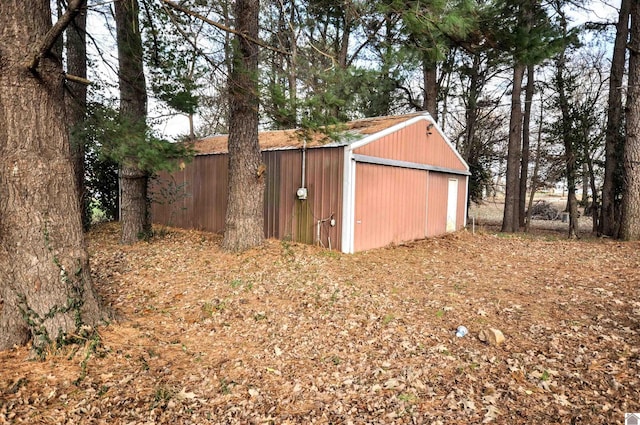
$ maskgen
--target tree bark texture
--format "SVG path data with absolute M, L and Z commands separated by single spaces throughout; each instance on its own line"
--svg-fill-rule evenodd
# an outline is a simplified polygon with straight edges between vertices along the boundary
M 640 240 L 640 85 L 640 5 L 638 1 L 634 1 L 631 7 L 631 27 L 629 48 L 630 52 L 626 115 L 626 132 L 623 163 L 624 171 L 625 190 L 622 201 L 622 217 L 620 229 L 620 238 L 626 240 Z
M 599 227 L 599 217 L 597 208 L 598 202 L 597 194 L 598 192 L 598 188 L 596 182 L 596 176 L 593 164 L 593 160 L 590 156 L 587 160 L 587 164 L 588 180 L 589 181 L 588 186 L 591 190 L 593 197 L 591 205 L 592 217 L 592 233 L 597 234 Z
M 36 43 L 28 46 L 30 52 L 28 58 L 25 62 L 25 66 L 32 72 L 37 70 L 40 60 L 54 52 L 60 53 L 60 49 L 62 48 L 62 44 L 59 40 L 62 33 L 80 11 L 85 4 L 87 0 L 72 0 L 68 2 L 66 11 L 60 15 L 55 24 L 50 27 L 48 31 L 39 38 Z M 58 47 L 55 46 L 57 43 Z
M 514 64 L 511 104 L 509 140 L 508 145 L 506 175 L 505 200 L 502 228 L 502 232 L 515 232 L 519 231 L 519 202 L 520 188 L 519 181 L 521 156 L 522 122 L 521 89 L 525 69 L 525 65 L 521 63 Z
M 66 336 L 80 334 L 82 325 L 95 326 L 105 315 L 92 285 L 75 186 L 64 103 L 64 82 L 60 60 L 45 53 L 32 73 L 26 66 L 28 48 L 38 44 L 52 26 L 49 0 L 35 0 L 26 7 L 23 1 L 3 0 L 0 4 L 0 58 L 0 191 L 0 349 L 7 349 L 32 339 L 35 350 L 44 349 L 52 343 L 63 343 Z
M 526 207 L 525 209 L 527 189 L 530 154 L 530 137 L 531 115 L 534 91 L 534 65 L 530 64 L 527 67 L 527 83 L 525 91 L 525 100 L 522 133 L 522 153 L 520 177 L 519 188 L 519 227 L 525 228 Z
M 540 160 L 541 159 L 542 145 L 543 112 L 543 108 L 540 108 L 540 114 L 539 119 L 536 152 L 530 190 L 524 230 L 527 234 L 529 231 L 531 222 L 533 202 L 535 193 L 538 187 Z
M 438 110 L 437 106 L 438 104 L 437 100 L 438 92 L 437 69 L 436 63 L 428 58 L 425 53 L 425 57 L 423 60 L 423 76 L 424 92 L 423 109 L 429 113 L 435 121 L 438 121 Z
M 468 70 L 469 78 L 469 86 L 466 104 L 465 119 L 465 143 L 462 155 L 466 162 L 470 162 L 471 152 L 478 150 L 474 149 L 476 126 L 478 118 L 478 101 L 481 89 L 480 88 L 480 55 L 473 55 L 473 66 Z
M 229 191 L 223 243 L 223 249 L 230 251 L 242 251 L 261 244 L 264 240 L 264 226 L 263 211 L 266 171 L 258 141 L 258 112 L 259 104 L 257 79 L 258 75 L 258 46 L 243 37 L 236 36 L 233 57 L 233 67 L 229 83 L 230 101 L 229 164 Z M 235 0 L 236 31 L 255 39 L 258 34 L 259 0 Z
M 144 131 L 146 121 L 147 107 L 146 81 L 144 76 L 142 39 L 138 16 L 139 12 L 138 0 L 121 0 L 114 2 L 116 22 L 119 66 L 120 112 L 124 122 L 131 126 L 136 131 Z M 150 203 L 147 190 L 149 177 L 148 173 L 135 165 L 136 159 L 132 158 L 129 160 L 125 159 L 120 169 L 120 218 L 122 226 L 121 243 L 126 244 L 131 244 L 151 234 Z
M 622 85 L 626 61 L 626 48 L 628 36 L 629 13 L 632 0 L 622 0 L 616 30 L 609 84 L 607 119 L 605 138 L 605 167 L 602 194 L 602 203 L 600 217 L 599 230 L 601 234 L 609 236 L 617 236 L 619 225 L 618 202 L 615 196 L 619 193 L 620 187 L 621 162 L 623 147 L 623 141 L 624 137 L 622 133 L 623 126 Z
M 66 31 L 67 57 L 67 72 L 72 75 L 86 79 L 87 75 L 86 30 L 86 7 L 76 16 Z M 71 149 L 74 167 L 75 183 L 78 194 L 83 227 L 86 231 L 90 228 L 91 221 L 89 206 L 89 197 L 86 191 L 84 181 L 85 141 L 71 137 Z M 87 85 L 67 80 L 66 102 L 68 120 L 72 136 L 74 129 L 81 125 L 86 115 L 87 99 Z

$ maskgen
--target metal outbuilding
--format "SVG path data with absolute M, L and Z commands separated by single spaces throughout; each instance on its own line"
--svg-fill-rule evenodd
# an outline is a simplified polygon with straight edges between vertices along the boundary
M 438 235 L 461 229 L 466 225 L 467 199 L 469 168 L 432 118 L 425 113 L 372 118 L 350 122 L 333 130 L 332 135 L 316 134 L 306 137 L 298 130 L 260 132 L 259 139 L 267 172 L 264 212 L 265 236 L 314 244 L 351 253 Z M 179 172 L 161 174 L 154 185 L 153 221 L 160 224 L 218 232 L 224 231 L 228 177 L 227 136 L 216 136 L 195 142 L 197 156 Z

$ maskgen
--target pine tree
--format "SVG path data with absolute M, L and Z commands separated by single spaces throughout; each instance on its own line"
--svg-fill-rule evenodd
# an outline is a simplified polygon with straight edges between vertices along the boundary
M 0 351 L 31 341 L 35 351 L 42 355 L 49 346 L 58 346 L 84 338 L 107 316 L 94 291 L 83 233 L 77 192 L 75 187 L 63 93 L 63 77 L 60 59 L 51 53 L 54 44 L 70 21 L 79 13 L 85 1 L 77 0 L 69 2 L 68 8 L 53 27 L 49 0 L 30 1 L 28 8 L 22 1 L 7 0 L 0 2 L 0 37 L 3 41 L 2 52 L 3 70 L 0 74 L 0 231 Z
M 626 126 L 623 163 L 625 188 L 622 203 L 622 219 L 620 229 L 620 238 L 626 240 L 640 240 L 640 3 L 636 1 L 631 4 L 630 15 L 631 23 L 629 52 L 629 70 L 626 115 Z
M 89 201 L 84 179 L 85 167 L 85 148 L 84 141 L 73 137 L 75 128 L 81 126 L 86 114 L 87 102 L 87 84 L 81 80 L 86 80 L 87 74 L 86 27 L 86 6 L 76 16 L 66 31 L 66 41 L 67 73 L 75 77 L 79 77 L 77 81 L 71 81 L 67 82 L 66 100 L 69 123 L 71 130 L 71 144 L 74 166 L 75 182 L 79 197 L 83 228 L 88 231 L 90 224 Z
M 602 192 L 602 201 L 599 232 L 604 235 L 617 237 L 620 223 L 620 202 L 622 187 L 622 171 L 621 167 L 624 142 L 623 130 L 624 126 L 623 120 L 622 87 L 626 61 L 626 52 L 629 30 L 629 17 L 632 0 L 622 0 L 621 2 L 618 21 L 616 25 L 616 34 L 614 44 L 610 75 L 605 149 L 606 151 L 604 177 Z
M 115 2 L 115 11 L 119 64 L 120 112 L 122 116 L 122 121 L 130 130 L 134 139 L 144 139 L 147 129 L 146 119 L 147 115 L 147 91 L 143 63 L 142 37 L 138 19 L 139 9 L 138 0 L 125 0 Z M 125 244 L 132 244 L 142 238 L 148 237 L 151 233 L 150 203 L 148 193 L 149 172 L 139 167 L 135 157 L 125 157 L 121 163 L 119 174 L 121 187 L 120 210 L 120 218 L 122 225 L 121 242 Z
M 522 102 L 521 98 L 523 77 L 527 66 L 536 64 L 553 55 L 558 49 L 559 34 L 555 28 L 550 25 L 546 10 L 542 8 L 539 2 L 531 2 L 527 0 L 509 1 L 497 1 L 498 13 L 496 13 L 497 26 L 494 31 L 492 42 L 502 51 L 510 57 L 513 73 L 512 86 L 509 142 L 507 154 L 507 162 L 505 196 L 505 204 L 503 216 L 502 231 L 507 232 L 517 232 L 520 227 L 520 174 L 522 146 Z
M 225 230 L 222 245 L 227 251 L 242 251 L 261 244 L 264 239 L 264 226 L 263 211 L 266 167 L 262 162 L 262 156 L 258 141 L 258 45 L 254 43 L 258 36 L 259 0 L 236 0 L 234 9 L 236 35 L 233 46 L 233 66 L 229 81 L 230 111 L 230 129 L 228 142 L 229 158 L 229 191 L 225 223 Z

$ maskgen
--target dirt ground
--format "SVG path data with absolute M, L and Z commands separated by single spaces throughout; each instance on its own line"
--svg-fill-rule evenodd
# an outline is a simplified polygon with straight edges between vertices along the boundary
M 546 229 L 527 236 L 497 234 L 489 217 L 476 215 L 476 227 L 443 237 L 346 256 L 311 246 L 271 240 L 262 247 L 239 255 L 222 253 L 217 235 L 163 228 L 155 239 L 131 247 L 119 245 L 117 225 L 101 225 L 88 236 L 95 284 L 118 318 L 99 330 L 99 336 L 80 347 L 64 347 L 41 361 L 30 360 L 28 347 L 0 352 L 0 423 L 18 424 L 400 424 L 624 424 L 624 412 L 640 412 L 640 298 L 640 244 L 587 237 L 567 241 L 562 232 Z M 506 341 L 497 347 L 478 340 L 479 331 L 495 327 L 503 332 Z M 459 339 L 454 332 L 459 325 L 467 326 L 469 334 Z

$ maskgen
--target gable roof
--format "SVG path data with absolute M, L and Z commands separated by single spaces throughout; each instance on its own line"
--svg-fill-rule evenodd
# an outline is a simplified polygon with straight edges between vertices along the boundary
M 428 136 L 434 131 L 438 133 L 441 137 L 442 143 L 447 147 L 446 151 L 454 155 L 457 160 L 466 172 L 465 175 L 470 175 L 470 169 L 467 163 L 444 133 L 441 127 L 433 119 L 430 114 L 426 113 L 417 114 L 404 115 L 405 119 L 379 131 L 365 136 L 358 140 L 353 141 L 348 148 L 357 153 L 357 149 L 376 142 L 391 134 L 402 130 L 417 123 L 422 122 L 425 127 Z M 435 151 L 427 154 L 430 162 L 436 158 L 444 158 L 441 154 L 434 155 Z M 414 162 L 416 152 L 411 152 L 411 159 L 407 158 L 404 160 Z
M 343 146 L 374 134 L 382 132 L 394 126 L 417 117 L 424 116 L 426 113 L 413 113 L 404 115 L 369 118 L 352 121 L 341 125 L 332 126 L 327 133 L 317 132 L 310 134 L 305 147 L 338 146 Z M 297 149 L 303 147 L 304 132 L 300 129 L 264 131 L 258 133 L 261 150 Z M 192 142 L 197 155 L 224 153 L 228 152 L 228 135 L 216 135 Z

